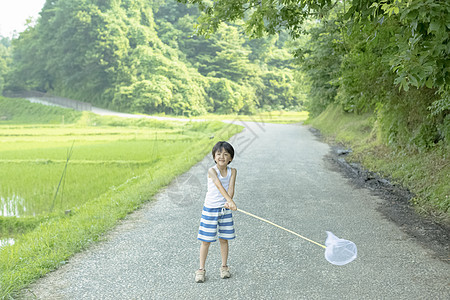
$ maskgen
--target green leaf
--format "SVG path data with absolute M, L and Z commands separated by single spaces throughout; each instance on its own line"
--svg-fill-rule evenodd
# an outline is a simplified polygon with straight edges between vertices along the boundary
M 438 33 L 440 31 L 440 27 L 441 27 L 439 23 L 435 21 L 432 21 L 430 24 L 427 32 L 429 33 L 434 32 Z
M 433 86 L 433 81 L 432 77 L 429 77 L 426 82 L 426 84 L 425 82 L 426 87 L 431 89 Z
M 409 80 L 413 86 L 419 87 L 418 86 L 418 81 L 416 77 L 410 74 L 409 76 Z

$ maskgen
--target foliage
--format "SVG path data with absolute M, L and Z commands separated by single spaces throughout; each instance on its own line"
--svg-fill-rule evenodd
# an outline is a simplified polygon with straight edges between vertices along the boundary
M 429 83 L 439 81 L 438 77 L 444 74 L 440 71 L 441 65 L 432 67 L 430 60 L 444 63 L 444 58 L 448 55 L 440 44 L 447 44 L 448 40 L 440 39 L 433 45 L 431 33 L 426 39 L 431 43 L 412 45 L 413 36 L 404 41 L 404 35 L 408 36 L 410 28 L 414 35 L 418 28 L 411 28 L 412 17 L 417 15 L 413 14 L 409 16 L 410 20 L 406 23 L 404 14 L 400 17 L 395 13 L 403 8 L 389 10 L 385 5 L 379 9 L 385 13 L 380 16 L 380 12 L 374 11 L 370 17 L 373 21 L 354 23 L 350 22 L 347 27 L 351 32 L 346 36 L 345 46 L 348 50 L 342 57 L 340 85 L 336 101 L 342 104 L 345 110 L 358 112 L 373 111 L 377 113 L 381 131 L 385 143 L 393 146 L 422 151 L 433 147 L 440 142 L 449 143 L 448 137 L 448 129 L 445 125 L 449 110 L 445 108 L 446 94 L 441 91 L 447 89 L 446 84 L 434 85 Z M 415 52 L 414 57 L 422 57 L 419 64 L 414 63 L 414 58 L 398 58 L 405 53 Z M 410 1 L 404 8 L 410 12 L 411 7 L 417 6 L 418 2 Z M 346 15 L 354 11 L 352 6 Z M 445 9 L 445 4 L 436 9 Z M 430 73 L 424 69 L 435 71 Z M 371 5 L 376 8 L 376 3 Z
M 205 78 L 205 85 L 207 101 L 207 108 L 209 112 L 253 113 L 258 109 L 263 107 L 267 109 L 282 108 L 288 109 L 302 106 L 301 98 L 294 92 L 295 82 L 291 66 L 292 56 L 288 53 L 279 37 L 269 37 L 256 40 L 249 40 L 244 37 L 241 27 L 234 24 L 221 24 L 216 33 L 211 35 L 208 39 L 191 33 L 196 19 L 200 15 L 193 5 L 186 6 L 172 1 L 167 1 L 165 5 L 161 6 L 155 16 L 155 20 L 161 40 L 175 48 L 180 49 L 188 63 L 197 69 Z M 212 90 L 216 86 L 220 90 Z M 217 95 L 217 100 L 213 97 Z M 221 107 L 222 103 L 226 107 Z
M 354 5 L 346 12 L 346 16 L 355 18 L 369 16 L 370 21 L 376 21 L 378 25 L 373 29 L 381 30 L 385 20 L 396 23 L 398 30 L 391 33 L 392 40 L 389 44 L 395 50 L 389 58 L 389 65 L 396 75 L 394 83 L 407 92 L 411 85 L 417 88 L 427 87 L 437 89 L 442 98 L 449 100 L 450 73 L 448 57 L 450 53 L 448 46 L 450 39 L 450 2 L 443 0 L 418 0 L 374 1 L 364 0 L 368 7 L 361 10 L 362 6 Z
M 182 2 L 197 3 L 203 12 L 197 32 L 207 35 L 217 31 L 221 23 L 241 19 L 245 21 L 246 31 L 250 36 L 261 37 L 264 33 L 273 34 L 285 29 L 295 38 L 300 37 L 304 29 L 302 25 L 306 19 L 314 18 L 319 19 L 330 16 L 329 12 L 335 10 L 337 6 L 342 12 L 338 19 L 342 21 L 348 21 L 350 26 L 356 31 L 362 26 L 371 26 L 375 29 L 374 34 L 383 27 L 384 20 L 394 20 L 398 25 L 398 32 L 392 32 L 390 43 L 396 48 L 396 53 L 390 57 L 389 63 L 396 75 L 395 84 L 406 90 L 412 85 L 418 88 L 425 87 L 439 89 L 439 93 L 443 98 L 448 99 L 448 83 L 450 74 L 448 62 L 449 49 L 447 45 L 449 41 L 450 2 L 443 0 L 374 0 L 350 0 L 345 8 L 346 2 L 326 0 L 293 1 L 223 0 L 216 1 L 202 0 L 179 0 Z
M 179 0 L 179 2 L 197 4 L 203 13 L 200 19 L 197 28 L 197 33 L 205 35 L 209 35 L 216 31 L 220 26 L 222 22 L 232 22 L 241 19 L 245 20 L 245 30 L 247 34 L 253 37 L 260 37 L 266 34 L 274 34 L 286 30 L 293 38 L 298 37 L 302 30 L 302 24 L 313 14 L 318 14 L 335 4 L 333 4 L 331 0 L 285 1 L 280 0 L 276 1 L 246 0 L 219 0 L 215 1 L 207 0 Z
M 5 77 L 8 72 L 8 69 L 11 62 L 9 61 L 11 60 L 10 55 L 10 41 L 8 38 L 4 38 L 0 35 L 0 96 L 2 92 L 5 82 Z
M 309 35 L 308 39 L 303 45 L 298 44 L 299 48 L 296 51 L 296 55 L 299 59 L 300 70 L 308 77 L 309 88 L 307 108 L 312 116 L 316 116 L 322 112 L 329 104 L 334 102 L 340 83 L 341 68 L 340 67 L 343 54 L 345 50 L 339 28 L 339 23 L 332 21 L 323 20 L 310 24 Z
M 301 102 L 293 90 L 295 86 L 290 66 L 290 55 L 277 44 L 278 39 L 269 38 L 265 44 L 251 42 L 242 35 L 241 28 L 235 24 L 224 24 L 209 40 L 193 35 L 193 25 L 200 14 L 197 7 L 181 5 L 174 0 L 160 1 L 110 1 L 61 0 L 46 2 L 36 26 L 30 27 L 13 41 L 12 61 L 6 79 L 6 88 L 10 90 L 34 89 L 125 111 L 148 113 L 160 113 L 192 116 L 214 111 L 225 112 L 252 113 L 263 106 L 267 109 L 301 107 Z M 266 86 L 262 83 L 268 78 L 273 84 Z M 219 85 L 220 89 L 216 91 L 210 90 Z M 260 58 L 264 52 L 264 61 Z

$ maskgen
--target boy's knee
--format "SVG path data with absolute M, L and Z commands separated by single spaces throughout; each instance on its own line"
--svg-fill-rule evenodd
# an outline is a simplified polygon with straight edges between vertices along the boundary
M 228 240 L 219 238 L 220 243 L 228 243 Z
M 202 245 L 205 247 L 209 247 L 211 243 L 212 242 L 208 242 L 202 241 Z

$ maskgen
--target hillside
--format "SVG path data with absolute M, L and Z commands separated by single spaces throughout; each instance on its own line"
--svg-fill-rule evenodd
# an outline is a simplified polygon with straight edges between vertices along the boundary
M 7 124 L 56 124 L 67 123 L 65 124 L 73 123 L 79 120 L 82 114 L 82 112 L 71 109 L 64 108 L 53 106 L 47 106 L 36 103 L 30 103 L 30 101 L 23 99 L 14 99 L 2 97 L 0 95 L 0 124 L 4 125 Z

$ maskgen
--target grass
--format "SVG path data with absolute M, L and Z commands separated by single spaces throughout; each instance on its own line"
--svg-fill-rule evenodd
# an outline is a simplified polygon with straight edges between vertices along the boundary
M 69 162 L 63 183 L 64 190 L 60 190 L 54 202 L 56 190 L 64 169 L 65 163 L 37 163 L 25 161 L 17 163 L 0 163 L 0 178 L 2 178 L 1 198 L 0 205 L 4 208 L 3 216 L 40 216 L 56 211 L 63 211 L 82 204 L 120 185 L 128 179 L 140 176 L 148 168 L 153 164 L 136 162 L 131 163 L 85 162 Z
M 263 112 L 252 115 L 246 115 L 230 114 L 226 115 L 214 114 L 207 114 L 191 118 L 199 120 L 198 119 L 211 121 L 216 120 L 216 121 L 229 120 L 233 121 L 234 120 L 238 121 L 251 122 L 258 122 L 271 123 L 286 124 L 297 123 L 305 121 L 308 117 L 308 112 L 304 111 L 299 112 L 289 111 L 273 111 L 271 112 Z
M 0 96 L 0 120 L 1 124 L 34 124 L 38 123 L 45 124 L 57 124 L 64 123 L 68 124 L 76 122 L 80 117 L 82 113 L 78 111 L 52 106 L 46 106 L 35 103 L 31 103 L 24 99 L 19 99 L 15 98 L 13 99 Z
M 406 187 L 416 195 L 411 202 L 419 213 L 426 215 L 441 223 L 450 224 L 450 168 L 449 149 L 443 145 L 439 145 L 425 152 L 414 152 L 386 146 L 382 141 L 375 117 L 371 114 L 357 115 L 350 113 L 345 113 L 337 106 L 330 106 L 322 114 L 315 118 L 306 122 L 319 130 L 330 141 L 336 142 L 352 148 L 353 152 L 348 160 L 360 162 L 366 168 L 389 178 L 393 181 Z
M 0 191 L 1 207 L 10 206 L 9 213 L 15 216 L 0 216 L 1 236 L 14 238 L 16 243 L 0 248 L 0 299 L 15 297 L 23 287 L 66 262 L 69 257 L 101 239 L 103 234 L 128 214 L 152 199 L 158 190 L 203 158 L 218 140 L 227 140 L 243 127 L 216 121 L 206 122 L 188 122 L 160 121 L 145 119 L 126 119 L 114 117 L 102 117 L 88 113 L 81 113 L 69 123 L 56 122 L 55 114 L 69 116 L 73 111 L 40 105 L 27 103 L 34 109 L 15 110 L 11 107 L 23 102 L 3 99 L 4 111 L 12 112 L 7 119 L 0 120 Z M 73 143 L 73 153 L 68 164 L 63 188 L 54 199 L 55 192 L 64 170 L 68 152 Z M 19 124 L 26 119 L 26 124 Z M 69 214 L 63 212 L 70 209 Z
M 22 234 L 29 232 L 37 226 L 43 221 L 43 218 L 31 217 L 24 217 L 20 218 L 12 217 L 0 217 L 0 235 L 13 237 Z

